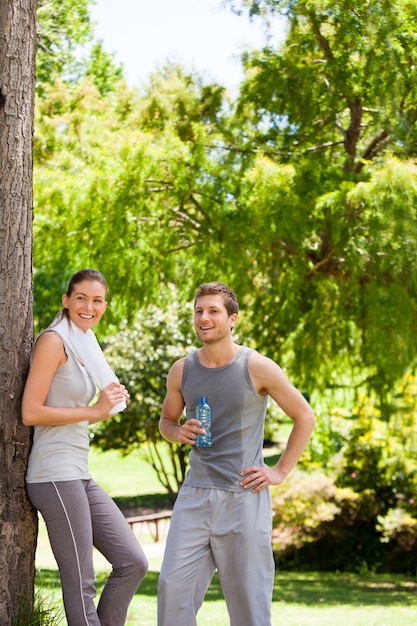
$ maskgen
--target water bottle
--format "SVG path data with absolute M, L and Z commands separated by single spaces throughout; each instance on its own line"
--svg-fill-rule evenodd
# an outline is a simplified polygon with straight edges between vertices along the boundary
M 212 438 L 211 429 L 212 417 L 211 408 L 208 403 L 207 396 L 202 396 L 199 403 L 196 408 L 196 417 L 202 424 L 202 428 L 204 428 L 206 432 L 205 434 L 197 434 L 196 439 L 196 445 L 200 447 L 210 447 L 212 444 Z

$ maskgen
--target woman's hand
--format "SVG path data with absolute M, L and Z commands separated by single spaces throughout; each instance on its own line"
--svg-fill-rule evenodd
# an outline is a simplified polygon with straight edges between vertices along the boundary
M 121 390 L 124 395 L 124 397 L 126 404 L 129 404 L 130 400 L 130 395 L 128 391 L 124 385 L 120 384 L 120 386 Z
M 119 383 L 113 381 L 102 390 L 96 403 L 91 408 L 96 415 L 89 420 L 90 424 L 108 419 L 114 415 L 111 414 L 112 408 L 122 401 L 128 403 L 130 399 L 129 393 L 125 387 Z

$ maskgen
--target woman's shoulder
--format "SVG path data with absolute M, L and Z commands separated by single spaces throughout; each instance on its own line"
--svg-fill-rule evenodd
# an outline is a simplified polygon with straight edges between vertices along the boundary
M 63 347 L 64 343 L 60 335 L 52 328 L 47 328 L 41 332 L 38 336 L 36 340 L 36 346 L 40 345 L 47 346 L 59 346 Z
M 52 329 L 48 328 L 40 333 L 36 340 L 34 351 L 33 358 L 37 357 L 48 356 L 49 358 L 55 355 L 60 365 L 66 362 L 67 358 L 63 340 L 59 334 Z

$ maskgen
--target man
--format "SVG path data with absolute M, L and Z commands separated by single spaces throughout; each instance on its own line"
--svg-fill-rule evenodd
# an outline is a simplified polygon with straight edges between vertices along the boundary
M 194 327 L 203 346 L 173 364 L 167 377 L 167 392 L 163 405 L 159 426 L 162 436 L 171 443 L 191 444 L 190 468 L 175 504 L 158 585 L 158 626 L 195 626 L 197 614 L 216 568 L 229 613 L 231 626 L 270 626 L 274 570 L 271 542 L 272 515 L 269 485 L 280 485 L 294 467 L 307 444 L 315 423 L 314 415 L 308 403 L 288 380 L 279 366 L 270 359 L 233 341 L 232 334 L 238 315 L 238 301 L 233 291 L 225 283 L 202 283 L 196 294 L 194 304 Z M 262 454 L 264 424 L 269 395 L 294 422 L 286 448 L 276 466 L 271 468 L 264 464 Z M 200 396 L 207 396 L 212 412 L 212 447 L 199 448 L 195 446 L 196 434 L 205 432 L 194 415 Z M 185 407 L 187 420 L 180 424 Z

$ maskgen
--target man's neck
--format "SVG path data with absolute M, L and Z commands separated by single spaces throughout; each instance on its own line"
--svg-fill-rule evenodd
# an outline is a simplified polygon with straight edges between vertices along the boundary
M 235 357 L 240 348 L 240 346 L 231 340 L 226 343 L 221 342 L 210 344 L 203 344 L 203 347 L 198 350 L 198 354 L 199 362 L 204 366 L 210 368 L 216 368 L 227 364 Z

